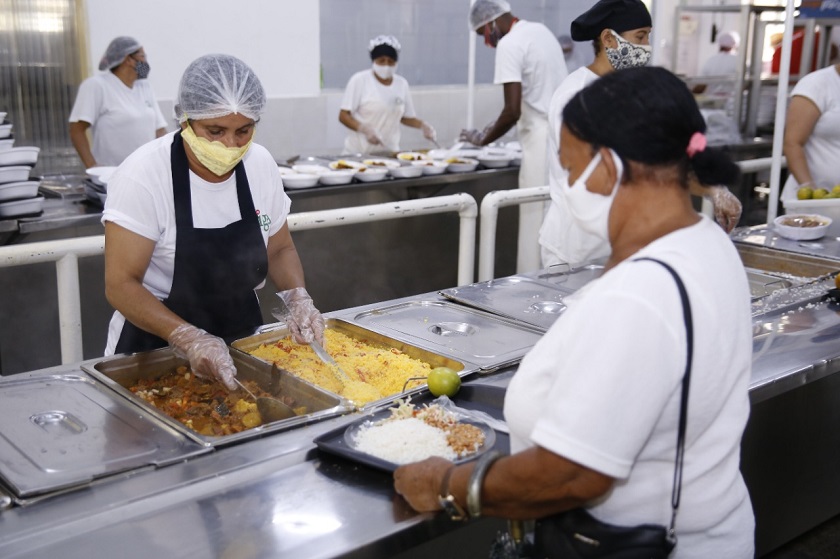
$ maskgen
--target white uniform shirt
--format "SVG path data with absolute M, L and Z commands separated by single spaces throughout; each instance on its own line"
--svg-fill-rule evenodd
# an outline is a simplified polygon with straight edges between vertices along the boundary
M 156 243 L 149 266 L 142 283 L 153 295 L 162 300 L 168 297 L 172 284 L 175 259 L 176 237 L 176 225 L 170 156 L 174 132 L 143 146 L 133 153 L 110 177 L 102 222 L 110 221 Z M 291 201 L 284 191 L 276 162 L 263 146 L 253 143 L 243 158 L 255 209 L 260 221 L 265 242 L 282 228 L 289 213 Z M 221 228 L 241 219 L 236 189 L 235 172 L 223 183 L 209 183 L 190 171 L 193 222 L 196 228 Z M 105 354 L 112 355 L 125 320 L 120 312 L 115 312 L 109 327 L 108 341 Z
M 805 97 L 814 103 L 821 113 L 810 136 L 804 146 L 806 161 L 816 188 L 825 188 L 829 190 L 835 185 L 840 184 L 840 167 L 836 164 L 840 157 L 840 75 L 833 65 L 806 75 L 795 86 L 791 95 Z M 796 190 L 798 186 L 791 173 L 783 191 L 783 199 L 796 199 Z
M 548 28 L 541 23 L 520 20 L 514 24 L 510 31 L 498 41 L 496 50 L 494 84 L 500 84 L 518 82 L 522 84 L 522 101 L 541 115 L 546 115 L 552 94 L 567 74 L 563 52 L 558 40 Z
M 351 77 L 345 90 L 340 109 L 349 111 L 357 121 L 371 125 L 384 141 L 382 146 L 370 145 L 363 134 L 350 130 L 345 142 L 345 153 L 368 153 L 372 150 L 381 149 L 392 151 L 399 151 L 401 118 L 416 118 L 416 115 L 407 80 L 401 76 L 394 74 L 391 85 L 385 85 L 377 80 L 372 70 L 368 69 L 358 72 Z
M 551 99 L 548 116 L 549 126 L 547 156 L 549 191 L 551 199 L 539 235 L 543 268 L 562 262 L 575 264 L 608 255 L 610 251 L 609 245 L 597 237 L 584 231 L 576 224 L 569 211 L 565 199 L 567 187 L 567 173 L 561 168 L 558 155 L 560 130 L 562 123 L 562 112 L 567 103 L 577 93 L 599 77 L 585 66 L 570 74 L 555 91 Z
M 507 390 L 504 411 L 511 433 L 512 453 L 536 445 L 616 479 L 612 491 L 588 509 L 594 516 L 608 523 L 629 526 L 645 523 L 669 524 L 681 385 L 686 363 L 686 333 L 681 302 L 674 278 L 658 263 L 626 260 L 565 300 L 569 307 L 523 359 Z M 743 266 L 731 241 L 715 222 L 704 216 L 698 224 L 675 232 L 648 245 L 631 258 L 650 256 L 672 265 L 686 286 L 693 316 L 694 350 L 689 398 L 682 494 L 676 525 L 679 542 L 672 557 L 679 559 L 720 557 L 753 558 L 754 519 L 748 493 L 739 469 L 740 442 L 749 414 L 748 388 L 752 355 L 749 288 Z
M 87 79 L 80 85 L 74 105 L 69 118 L 69 123 L 81 121 L 90 123 L 93 138 L 92 153 L 98 165 L 105 166 L 117 166 L 138 147 L 154 139 L 157 129 L 166 128 L 166 121 L 160 109 L 151 86 L 147 80 L 136 80 L 131 89 L 109 70 Z
M 703 66 L 700 73 L 701 76 L 735 76 L 738 68 L 738 57 L 736 53 L 731 51 L 727 52 L 719 51 L 710 57 Z

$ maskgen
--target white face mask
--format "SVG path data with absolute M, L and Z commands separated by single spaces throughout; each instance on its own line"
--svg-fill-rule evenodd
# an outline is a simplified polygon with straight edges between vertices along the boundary
M 609 243 L 609 215 L 613 200 L 618 191 L 623 173 L 623 165 L 620 158 L 611 148 L 610 150 L 617 172 L 617 178 L 610 195 L 603 195 L 589 191 L 586 186 L 586 182 L 602 160 L 600 150 L 594 157 L 574 183 L 570 185 L 566 182 L 567 189 L 565 197 L 570 213 L 581 229 Z
M 373 63 L 373 71 L 380 79 L 387 80 L 391 79 L 394 75 L 396 70 L 397 65 L 396 64 L 392 66 L 388 65 L 384 65 Z

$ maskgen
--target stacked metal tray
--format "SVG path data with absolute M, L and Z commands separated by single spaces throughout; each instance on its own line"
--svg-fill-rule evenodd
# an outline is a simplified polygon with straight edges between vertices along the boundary
M 544 283 L 546 283 L 570 292 L 576 291 L 591 281 L 600 277 L 604 270 L 604 265 L 601 259 L 578 265 L 559 264 L 548 268 L 529 273 L 522 274 L 522 276 Z

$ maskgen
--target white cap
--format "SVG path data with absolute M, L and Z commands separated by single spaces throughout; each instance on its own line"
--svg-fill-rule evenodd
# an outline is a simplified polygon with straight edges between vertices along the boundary
M 471 28 L 475 31 L 504 14 L 510 12 L 511 8 L 508 2 L 504 0 L 475 0 L 470 9 L 469 20 Z
M 728 31 L 723 33 L 719 36 L 718 43 L 720 47 L 732 49 L 733 48 L 737 48 L 740 43 L 740 36 L 737 32 L 733 31 Z

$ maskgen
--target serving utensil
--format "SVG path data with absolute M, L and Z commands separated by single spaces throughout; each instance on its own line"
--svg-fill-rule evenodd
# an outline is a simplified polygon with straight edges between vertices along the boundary
M 235 383 L 257 402 L 257 408 L 264 423 L 269 423 L 293 417 L 297 415 L 293 409 L 278 399 L 265 397 L 258 397 L 246 387 L 236 377 L 232 377 Z M 272 374 L 276 368 L 273 365 Z

